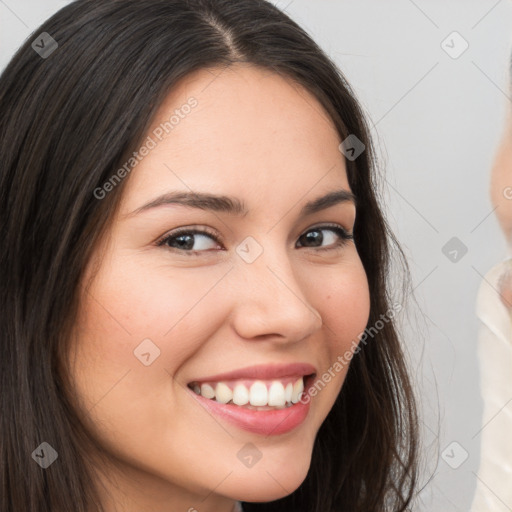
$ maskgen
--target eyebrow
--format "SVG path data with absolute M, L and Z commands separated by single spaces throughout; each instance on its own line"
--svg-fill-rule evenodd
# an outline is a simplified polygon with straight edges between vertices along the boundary
M 195 192 L 169 192 L 158 197 L 143 205 L 126 216 L 132 216 L 148 210 L 166 205 L 176 204 L 209 211 L 220 212 L 238 216 L 244 216 L 249 212 L 244 202 L 235 197 L 223 195 L 216 195 L 207 193 Z M 341 203 L 351 202 L 356 205 L 356 197 L 351 191 L 344 189 L 332 191 L 305 204 L 300 211 L 300 216 L 307 216 Z

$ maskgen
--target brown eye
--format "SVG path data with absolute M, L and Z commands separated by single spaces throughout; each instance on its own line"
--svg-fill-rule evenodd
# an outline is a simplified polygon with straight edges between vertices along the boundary
M 212 240 L 216 243 L 211 245 L 218 246 L 219 244 L 216 236 L 206 230 L 190 229 L 181 229 L 165 236 L 162 240 L 157 243 L 158 246 L 166 246 L 173 250 L 180 251 L 184 253 L 193 254 L 203 252 L 210 250 L 208 247 L 204 247 L 208 245 L 207 239 Z
M 298 239 L 302 240 L 301 244 L 309 248 L 318 248 L 321 250 L 326 250 L 335 249 L 345 245 L 347 241 L 353 239 L 353 235 L 348 233 L 345 229 L 340 226 L 334 225 L 327 226 L 319 226 L 309 230 Z M 322 232 L 330 232 L 330 235 L 325 236 Z M 327 242 L 327 246 L 323 247 L 324 242 Z

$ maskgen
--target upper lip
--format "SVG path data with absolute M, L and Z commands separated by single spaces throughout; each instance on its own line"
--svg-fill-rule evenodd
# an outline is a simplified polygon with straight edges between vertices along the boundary
M 299 377 L 312 374 L 316 374 L 316 368 L 308 363 L 293 363 L 289 364 L 258 365 L 242 368 L 232 371 L 200 378 L 192 382 L 215 382 L 239 379 L 255 379 L 264 380 L 277 379 L 287 377 Z

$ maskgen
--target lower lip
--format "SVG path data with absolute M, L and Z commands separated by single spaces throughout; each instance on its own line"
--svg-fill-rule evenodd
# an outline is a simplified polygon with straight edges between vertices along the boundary
M 271 410 L 253 410 L 232 404 L 224 404 L 197 394 L 188 387 L 187 388 L 194 396 L 202 404 L 212 413 L 230 422 L 240 428 L 257 434 L 266 436 L 283 434 L 291 431 L 303 423 L 309 412 L 311 397 L 304 403 L 300 401 L 287 408 Z M 305 398 L 309 389 L 310 378 L 308 378 L 305 384 L 305 388 L 302 397 Z

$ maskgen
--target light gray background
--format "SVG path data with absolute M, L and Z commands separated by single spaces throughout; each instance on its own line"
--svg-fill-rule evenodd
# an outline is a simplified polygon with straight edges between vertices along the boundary
M 494 264 L 506 256 L 506 249 L 489 201 L 489 170 L 503 124 L 508 91 L 508 70 L 512 33 L 512 2 L 508 0 L 391 0 L 273 0 L 309 32 L 338 64 L 355 90 L 370 118 L 386 179 L 385 201 L 390 223 L 408 256 L 416 296 L 422 315 L 412 315 L 405 337 L 412 364 L 417 368 L 417 389 L 422 398 L 423 459 L 425 488 L 414 510 L 433 512 L 469 511 L 475 487 L 479 458 L 482 400 L 479 393 L 479 372 L 476 350 L 478 322 L 475 316 L 475 297 L 483 275 Z M 0 0 L 0 70 L 4 67 L 19 45 L 48 17 L 69 2 L 52 0 Z M 458 59 L 450 58 L 440 43 L 456 30 L 470 45 Z M 468 458 L 457 470 L 450 467 L 440 455 L 453 440 L 468 452 Z M 468 253 L 454 264 L 440 250 L 454 235 L 467 247 Z

